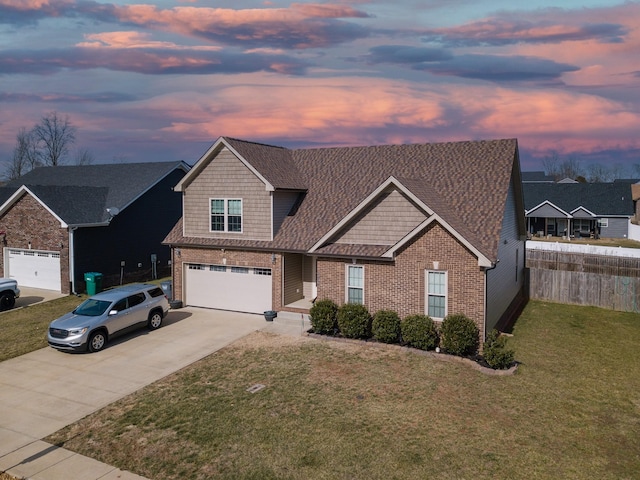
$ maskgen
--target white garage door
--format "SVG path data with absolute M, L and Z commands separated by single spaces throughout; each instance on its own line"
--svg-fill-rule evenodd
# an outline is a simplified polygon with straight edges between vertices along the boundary
M 17 280 L 19 288 L 23 286 L 50 290 L 61 291 L 60 252 L 14 249 L 9 248 L 7 251 L 7 269 L 8 277 Z
M 187 264 L 185 268 L 185 301 L 187 305 L 251 313 L 261 313 L 272 309 L 272 269 L 262 268 L 235 267 L 219 265 Z

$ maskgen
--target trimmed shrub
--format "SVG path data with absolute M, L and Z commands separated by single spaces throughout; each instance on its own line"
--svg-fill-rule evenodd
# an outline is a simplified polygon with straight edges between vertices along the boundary
M 373 338 L 380 342 L 387 343 L 398 343 L 400 339 L 401 329 L 401 323 L 398 315 L 395 311 L 389 310 L 380 310 L 374 315 L 372 323 L 372 332 Z
M 428 350 L 435 349 L 438 343 L 438 333 L 434 322 L 429 316 L 423 315 L 411 315 L 406 317 L 401 324 L 401 332 L 403 342 L 412 347 L 423 350 Z
M 515 357 L 515 352 L 511 349 L 506 349 L 506 338 L 500 335 L 498 330 L 494 329 L 488 336 L 483 345 L 483 358 L 492 369 L 508 369 L 513 365 Z
M 462 314 L 452 314 L 444 318 L 440 331 L 441 335 L 441 346 L 445 352 L 459 356 L 465 356 L 474 354 L 477 352 L 479 344 L 479 330 L 476 324 L 470 319 Z
M 344 304 L 338 308 L 337 319 L 339 331 L 345 338 L 363 339 L 371 337 L 371 331 L 372 321 L 371 316 L 366 307 L 360 304 Z
M 332 301 L 328 299 L 316 301 L 310 310 L 310 322 L 314 333 L 326 335 L 334 335 L 337 331 L 337 316 L 338 306 Z

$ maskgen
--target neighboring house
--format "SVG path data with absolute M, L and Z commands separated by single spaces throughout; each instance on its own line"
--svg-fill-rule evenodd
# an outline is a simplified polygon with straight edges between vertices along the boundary
M 607 238 L 628 238 L 630 221 L 634 214 L 634 206 L 630 184 L 625 182 L 615 182 L 611 183 L 523 183 L 524 194 L 528 233 L 533 236 L 589 237 L 597 235 Z
M 0 241 L 4 247 L 0 267 L 3 276 L 17 279 L 20 285 L 59 291 L 63 293 L 79 293 L 85 290 L 84 272 L 102 272 L 104 285 L 119 284 L 121 277 L 132 278 L 138 273 L 149 272 L 162 268 L 166 271 L 169 265 L 170 249 L 161 243 L 181 215 L 181 195 L 171 190 L 190 168 L 184 161 L 76 166 L 40 167 L 0 188 Z
M 546 175 L 544 171 L 522 171 L 521 174 L 523 183 L 554 183 L 555 181 L 554 176 Z
M 269 310 L 308 313 L 315 298 L 364 304 L 372 314 L 381 309 L 393 309 L 402 317 L 411 314 L 427 314 L 440 321 L 448 314 L 463 313 L 475 321 L 483 335 L 499 323 L 505 322 L 524 301 L 525 232 L 517 140 L 476 141 L 452 143 L 292 150 L 223 137 L 217 140 L 174 189 L 183 194 L 183 217 L 164 241 L 172 248 L 174 297 L 187 305 L 255 313 Z

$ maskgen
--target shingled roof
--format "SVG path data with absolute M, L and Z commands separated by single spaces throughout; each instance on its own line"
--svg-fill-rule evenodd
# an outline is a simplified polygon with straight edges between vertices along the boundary
M 498 243 L 513 168 L 518 165 L 516 182 L 520 185 L 517 141 L 515 139 L 422 144 L 308 149 L 291 150 L 222 137 L 215 145 L 227 144 L 276 188 L 304 189 L 306 194 L 295 214 L 287 217 L 272 242 L 193 238 L 183 237 L 181 221 L 164 241 L 174 245 L 227 246 L 231 248 L 265 248 L 303 252 L 307 251 L 371 194 L 392 177 L 436 213 L 480 252 L 493 262 L 497 259 Z M 343 254 L 344 246 L 325 245 L 318 253 Z M 363 246 L 360 250 L 365 254 L 379 255 L 385 249 L 375 246 Z M 195 175 L 212 157 L 205 154 L 187 177 Z
M 151 162 L 149 163 L 129 163 L 74 166 L 39 167 L 5 185 L 0 193 L 0 210 L 5 209 L 18 191 L 21 189 L 34 195 L 62 220 L 67 224 L 75 226 L 105 224 L 112 218 L 106 209 L 114 207 L 121 211 L 176 169 L 190 170 L 185 162 Z
M 634 216 L 634 210 L 630 183 L 618 182 L 612 183 L 523 183 L 523 192 L 526 212 L 532 210 L 547 201 L 568 213 L 579 207 L 583 207 L 597 216 Z

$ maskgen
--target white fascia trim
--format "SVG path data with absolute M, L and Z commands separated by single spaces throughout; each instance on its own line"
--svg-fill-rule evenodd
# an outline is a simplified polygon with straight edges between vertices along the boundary
M 434 212 L 405 187 L 398 180 L 391 176 L 361 202 L 346 216 L 331 229 L 317 242 L 309 249 L 308 253 L 312 253 L 314 252 L 323 245 L 342 228 L 346 225 L 359 214 L 386 189 L 391 185 L 394 185 L 428 213 L 428 215 L 432 215 Z
M 61 228 L 67 228 L 68 226 L 64 220 L 63 220 L 36 195 L 27 187 L 23 184 L 5 203 L 0 206 L 0 215 L 4 215 L 8 209 L 10 207 L 15 203 L 25 194 L 29 194 L 58 221 L 60 222 Z
M 425 228 L 433 222 L 437 222 L 458 240 L 478 258 L 478 267 L 490 268 L 494 266 L 494 263 L 484 255 L 465 238 L 461 235 L 438 215 L 434 213 L 434 214 L 419 225 L 391 248 L 382 255 L 383 258 L 393 258 L 396 252 L 410 241 Z
M 547 200 L 546 200 L 535 207 L 527 211 L 525 209 L 525 216 L 529 216 L 531 212 L 533 212 L 538 209 L 545 205 L 548 205 L 557 210 L 567 218 L 572 218 L 571 214 L 558 207 L 551 202 Z
M 598 216 L 597 215 L 589 210 L 583 207 L 584 206 L 579 206 L 570 212 L 571 215 L 574 215 L 577 211 L 581 210 L 594 217 Z
M 228 143 L 223 137 L 220 137 L 198 160 L 191 169 L 178 183 L 174 188 L 174 191 L 183 191 L 184 186 L 189 183 L 191 179 L 196 177 L 205 167 L 209 162 L 215 153 L 223 147 L 227 148 L 255 175 L 264 183 L 267 191 L 274 191 L 275 189 L 256 169 L 233 148 Z

